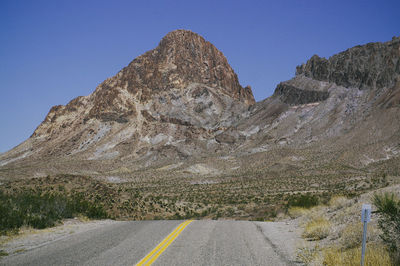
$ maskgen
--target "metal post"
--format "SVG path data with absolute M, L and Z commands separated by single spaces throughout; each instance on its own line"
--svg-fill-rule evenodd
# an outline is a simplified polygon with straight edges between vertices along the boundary
M 361 260 L 361 266 L 364 266 L 364 261 L 366 246 L 367 229 L 367 220 L 364 220 L 363 223 L 363 236 L 362 243 Z M 367 216 L 367 211 L 365 208 L 364 213 L 365 211 L 364 216 Z
M 369 204 L 364 204 L 362 205 L 361 220 L 363 224 L 363 236 L 362 243 L 361 262 L 361 266 L 364 266 L 364 261 L 366 248 L 367 230 L 367 224 L 371 219 L 371 205 Z

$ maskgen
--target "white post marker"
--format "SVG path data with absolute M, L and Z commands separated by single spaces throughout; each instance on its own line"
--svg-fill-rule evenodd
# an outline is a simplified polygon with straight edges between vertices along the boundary
M 364 261 L 366 246 L 367 228 L 367 224 L 371 219 L 371 205 L 369 204 L 364 204 L 363 203 L 362 208 L 361 220 L 363 224 L 363 234 L 362 245 L 361 262 L 361 266 L 364 266 Z

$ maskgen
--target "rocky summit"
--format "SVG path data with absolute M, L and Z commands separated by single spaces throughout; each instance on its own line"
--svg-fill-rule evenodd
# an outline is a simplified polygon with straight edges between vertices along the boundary
M 199 35 L 188 30 L 178 30 L 169 33 L 163 38 L 158 46 L 135 59 L 115 76 L 101 83 L 91 95 L 75 98 L 65 106 L 60 105 L 52 107 L 48 115 L 35 131 L 29 140 L 10 152 L 18 157 L 58 158 L 66 156 L 88 160 L 110 159 L 131 160 L 148 156 L 148 161 L 155 160 L 162 154 L 168 157 L 184 158 L 208 149 L 215 144 L 203 140 L 212 140 L 214 134 L 228 127 L 251 105 L 255 103 L 250 86 L 243 88 L 239 83 L 237 76 L 222 53 L 214 46 Z M 1 164 L 10 163 L 8 159 Z M 201 140 L 202 145 L 197 144 Z
M 135 189 L 141 186 L 157 188 L 164 184 L 164 195 L 184 197 L 181 193 L 195 184 L 216 196 L 230 184 L 239 184 L 231 198 L 239 197 L 262 190 L 263 197 L 272 197 L 278 193 L 305 192 L 325 193 L 339 191 L 354 193 L 382 185 L 386 181 L 375 178 L 384 176 L 397 180 L 400 172 L 400 38 L 396 37 L 386 43 L 371 43 L 354 47 L 325 59 L 315 55 L 296 69 L 293 79 L 279 83 L 272 96 L 260 102 L 255 102 L 250 86 L 242 87 L 237 76 L 222 53 L 213 45 L 198 34 L 185 30 L 177 30 L 167 34 L 156 48 L 136 58 L 118 73 L 100 84 L 92 94 L 74 99 L 65 106 L 54 106 L 29 139 L 0 156 L 0 182 L 9 182 L 59 175 L 84 176 L 97 182 L 125 184 Z

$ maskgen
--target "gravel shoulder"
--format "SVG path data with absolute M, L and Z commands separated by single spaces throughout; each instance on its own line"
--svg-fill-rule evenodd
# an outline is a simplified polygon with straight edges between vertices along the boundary
M 258 229 L 262 232 L 265 237 L 266 242 L 270 244 L 274 250 L 282 259 L 290 264 L 302 264 L 297 258 L 297 249 L 310 245 L 310 243 L 304 240 L 301 236 L 303 229 L 299 225 L 299 220 L 286 220 L 288 221 L 272 222 L 255 222 Z

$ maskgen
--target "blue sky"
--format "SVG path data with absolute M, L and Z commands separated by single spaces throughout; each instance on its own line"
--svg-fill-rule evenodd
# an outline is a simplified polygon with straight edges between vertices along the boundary
M 294 76 L 295 66 L 304 62 L 314 54 L 327 57 L 356 45 L 379 41 L 386 41 L 400 34 L 400 1 L 319 1 L 309 0 L 287 1 L 166 1 L 110 1 L 44 1 L 0 0 L 0 152 L 7 151 L 28 138 L 45 117 L 51 106 L 66 103 L 77 96 L 89 94 L 106 78 L 114 75 L 136 57 L 148 50 L 153 49 L 165 34 L 176 29 L 189 29 L 200 34 L 222 51 L 237 74 L 242 85 L 251 85 L 257 102 L 272 94 L 277 84 Z

